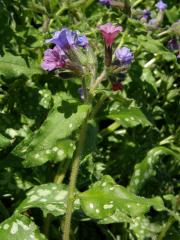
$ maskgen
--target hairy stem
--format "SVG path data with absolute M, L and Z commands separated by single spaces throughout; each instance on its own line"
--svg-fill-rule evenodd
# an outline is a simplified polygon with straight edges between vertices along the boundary
M 75 189 L 76 183 L 80 161 L 82 158 L 84 145 L 86 134 L 88 118 L 88 113 L 87 116 L 82 125 L 80 133 L 79 140 L 75 157 L 72 167 L 70 179 L 68 195 L 67 203 L 67 207 L 64 226 L 63 240 L 69 240 L 70 238 L 70 231 L 71 221 L 73 208 Z

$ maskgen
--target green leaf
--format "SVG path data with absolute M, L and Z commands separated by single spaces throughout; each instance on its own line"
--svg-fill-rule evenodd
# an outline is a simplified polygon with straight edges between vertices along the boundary
M 81 207 L 87 216 L 93 218 L 102 220 L 111 216 L 115 214 L 116 217 L 114 218 L 111 217 L 111 222 L 117 222 L 123 221 L 123 214 L 133 217 L 140 216 L 144 214 L 149 211 L 150 207 L 152 207 L 158 211 L 162 211 L 164 209 L 164 205 L 162 200 L 160 197 L 148 198 L 139 197 L 131 193 L 124 187 L 115 183 L 113 179 L 109 176 L 104 176 L 102 179 L 91 186 L 90 189 L 80 194 L 80 199 Z M 124 221 L 128 221 L 127 216 Z M 116 213 L 119 209 L 120 213 Z
M 0 239 L 5 240 L 46 240 L 45 236 L 41 234 L 38 228 L 34 223 L 34 222 L 27 217 L 20 214 L 14 214 L 13 216 L 7 219 L 3 222 L 0 225 Z
M 147 217 L 142 216 L 138 216 L 138 217 L 132 219 L 132 222 L 130 224 L 130 228 L 135 234 L 138 240 L 143 240 L 147 238 L 154 239 L 156 239 L 158 233 L 161 231 L 162 227 L 157 223 L 151 223 Z
M 75 110 L 69 103 L 67 107 L 72 108 L 72 109 L 67 109 L 64 113 L 60 112 L 60 107 L 57 109 L 53 109 L 49 114 L 47 118 L 40 128 L 37 132 L 32 134 L 29 138 L 23 140 L 13 151 L 15 155 L 24 159 L 23 164 L 26 167 L 32 167 L 41 165 L 50 160 L 56 161 L 62 161 L 67 157 L 72 155 L 75 147 L 73 141 L 65 139 L 70 136 L 72 132 L 79 128 L 86 115 L 86 113 L 89 107 L 86 105 L 75 106 L 77 108 Z M 71 110 L 73 112 L 67 112 Z
M 16 56 L 9 53 L 7 53 L 2 57 L 0 59 L 0 75 L 3 75 L 5 79 L 6 78 L 13 78 L 17 77 L 21 75 L 24 75 L 28 77 L 32 76 L 34 74 L 38 74 L 42 73 L 40 66 L 35 66 L 31 64 L 29 66 L 26 62 L 21 56 Z
M 148 52 L 158 55 L 156 54 L 161 55 L 161 57 L 167 61 L 176 61 L 176 55 L 175 57 L 174 53 L 167 51 L 169 50 L 165 48 L 162 43 L 159 42 L 161 41 L 155 40 L 151 37 L 150 36 L 146 36 L 146 37 L 141 35 L 138 37 L 138 41 Z
M 113 112 L 108 115 L 107 117 L 118 122 L 125 127 L 134 127 L 140 124 L 143 126 L 150 126 L 151 124 L 149 120 L 146 117 L 142 111 L 138 108 L 123 108 L 119 109 L 118 114 L 117 111 L 113 113 Z
M 67 195 L 68 193 L 67 186 L 63 184 L 47 183 L 49 184 L 45 184 L 37 186 L 36 186 L 30 190 L 27 194 L 27 198 L 22 202 L 16 210 L 16 211 L 20 212 L 24 212 L 30 208 L 40 208 L 45 216 L 49 213 L 54 214 L 52 215 L 57 216 L 64 215 L 66 208 Z M 75 201 L 75 208 L 79 207 L 79 200 Z
M 160 161 L 162 155 L 171 155 L 176 158 L 180 160 L 180 156 L 173 151 L 165 147 L 161 147 L 156 147 L 151 150 L 147 153 L 147 155 L 144 160 L 139 163 L 135 165 L 135 169 L 130 182 L 128 189 L 133 192 L 135 192 L 135 193 L 139 191 L 147 179 L 153 175 L 154 173 L 153 168 L 155 164 L 159 161 Z
M 6 147 L 11 144 L 10 140 L 2 135 L 1 133 L 0 135 L 0 149 L 2 149 Z

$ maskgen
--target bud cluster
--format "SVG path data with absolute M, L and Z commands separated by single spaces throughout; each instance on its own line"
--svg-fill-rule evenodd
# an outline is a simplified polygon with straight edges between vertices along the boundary
M 116 60 L 112 61 L 112 45 L 119 32 L 123 30 L 121 26 L 116 26 L 111 23 L 107 23 L 98 27 L 102 34 L 105 44 L 105 66 L 108 68 L 108 72 L 115 74 L 119 74 L 123 72 L 126 72 L 135 56 L 133 54 L 128 47 L 117 48 L 115 52 L 115 56 Z M 122 90 L 122 84 L 118 81 L 121 80 L 119 76 L 115 80 L 115 77 L 110 75 L 110 79 L 112 83 L 113 87 L 112 87 L 114 91 L 118 90 Z

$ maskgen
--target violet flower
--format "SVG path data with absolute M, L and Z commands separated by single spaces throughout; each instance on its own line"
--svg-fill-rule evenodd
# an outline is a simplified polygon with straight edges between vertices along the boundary
M 46 40 L 46 43 L 53 43 L 61 47 L 64 51 L 70 49 L 68 48 L 78 47 L 76 46 L 86 47 L 88 45 L 88 41 L 86 37 L 83 35 L 79 35 L 81 34 L 77 31 L 72 31 L 67 28 L 64 28 L 60 31 L 55 32 L 53 37 L 50 39 Z
M 167 4 L 165 4 L 162 0 L 158 0 L 160 1 L 155 5 L 156 7 L 159 11 L 163 11 L 167 8 Z
M 107 23 L 98 27 L 102 34 L 105 41 L 106 47 L 111 47 L 113 43 L 115 38 L 117 37 L 118 33 L 122 31 L 122 27 L 120 26 L 115 26 L 111 23 Z
M 168 49 L 173 50 L 171 51 L 176 50 L 179 48 L 178 43 L 176 39 L 177 38 L 172 38 L 174 39 L 169 40 L 167 45 Z
M 111 5 L 111 1 L 113 0 L 99 0 L 100 3 L 104 5 L 108 5 L 107 6 Z
M 47 49 L 44 53 L 44 58 L 42 63 L 41 66 L 44 70 L 52 71 L 52 70 L 64 67 L 65 65 L 66 60 L 66 56 L 64 52 L 59 46 L 56 46 L 52 49 Z
M 143 10 L 143 14 L 142 18 L 146 19 L 147 20 L 151 15 L 151 11 L 147 9 L 145 9 Z
M 131 52 L 129 48 L 125 47 L 123 47 L 118 49 L 117 49 L 115 53 L 116 57 L 119 61 L 121 65 L 129 65 L 134 58 L 134 56 L 132 52 Z

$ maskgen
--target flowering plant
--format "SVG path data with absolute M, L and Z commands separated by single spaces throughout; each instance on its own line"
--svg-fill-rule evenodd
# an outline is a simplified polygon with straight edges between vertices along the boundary
M 27 1 L 0 1 L 0 120 L 0 154 L 1 158 L 0 187 L 1 192 L 0 203 L 0 239 L 5 240 L 68 240 L 73 239 L 80 240 L 105 239 L 109 240 L 128 239 L 140 240 L 151 239 L 164 240 L 179 239 L 179 224 L 180 220 L 179 207 L 179 179 L 180 145 L 179 112 L 180 88 L 179 84 L 180 36 L 179 7 L 170 0 L 135 1 L 121 0 L 92 0 L 37 1 Z

